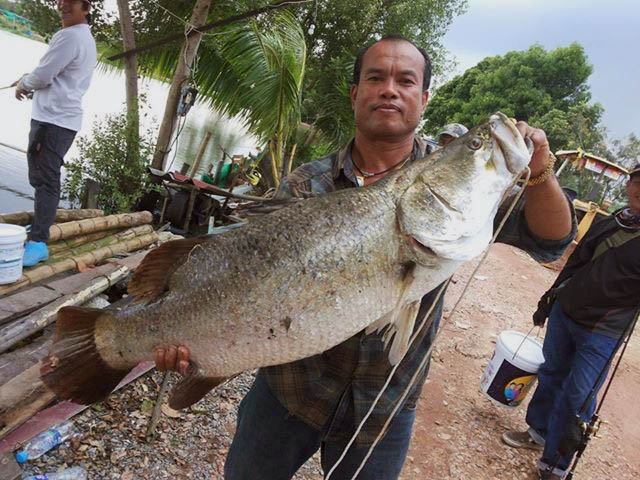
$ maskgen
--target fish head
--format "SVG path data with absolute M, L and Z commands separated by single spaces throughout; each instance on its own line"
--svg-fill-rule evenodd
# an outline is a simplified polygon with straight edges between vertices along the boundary
M 510 119 L 499 112 L 494 114 L 484 123 L 470 130 L 467 134 L 454 140 L 441 150 L 412 165 L 413 174 L 410 184 L 400 197 L 398 203 L 398 222 L 401 232 L 406 238 L 417 263 L 432 264 L 434 256 L 459 261 L 469 260 L 484 251 L 492 238 L 494 217 L 502 199 L 529 163 L 531 154 L 522 136 Z

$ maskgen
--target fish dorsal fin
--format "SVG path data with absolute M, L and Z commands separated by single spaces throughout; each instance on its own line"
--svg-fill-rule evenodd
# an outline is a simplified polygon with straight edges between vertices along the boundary
M 179 410 L 191 406 L 201 399 L 210 391 L 231 377 L 207 377 L 203 376 L 198 368 L 192 362 L 189 373 L 172 389 L 169 399 L 169 406 L 175 410 Z
M 383 337 L 385 349 L 392 340 L 391 348 L 389 352 L 389 360 L 392 365 L 397 364 L 405 354 L 415 323 L 416 316 L 419 308 L 419 301 L 407 303 L 407 296 L 415 279 L 416 263 L 411 263 L 405 272 L 400 290 L 399 296 L 394 309 L 367 327 L 366 332 L 368 334 L 388 328 Z
M 209 239 L 209 235 L 166 242 L 146 255 L 140 265 L 136 268 L 128 287 L 128 293 L 133 296 L 135 303 L 148 303 L 158 298 L 167 290 L 170 277 L 176 269 L 184 263 L 193 249 Z

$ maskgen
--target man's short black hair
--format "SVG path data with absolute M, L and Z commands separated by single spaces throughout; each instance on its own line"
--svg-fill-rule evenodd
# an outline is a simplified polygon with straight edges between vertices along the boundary
M 374 45 L 383 41 L 403 41 L 412 45 L 420 52 L 424 59 L 425 63 L 423 75 L 423 91 L 427 91 L 429 89 L 432 72 L 432 67 L 430 59 L 426 51 L 418 46 L 410 40 L 400 35 L 389 35 L 369 44 L 360 50 L 357 55 L 354 66 L 352 83 L 354 85 L 358 85 L 360 78 L 363 60 L 365 53 Z
M 92 22 L 92 16 L 90 12 L 91 2 L 88 0 L 82 0 L 84 9 L 88 12 L 87 13 L 85 17 L 87 21 L 87 22 L 90 26 Z

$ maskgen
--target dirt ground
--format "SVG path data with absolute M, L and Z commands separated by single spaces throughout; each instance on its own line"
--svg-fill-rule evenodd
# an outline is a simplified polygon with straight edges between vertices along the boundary
M 502 330 L 530 331 L 532 313 L 540 296 L 553 281 L 557 273 L 539 265 L 519 250 L 503 245 L 494 245 L 486 262 L 477 273 L 465 298 L 452 318 L 446 319 L 474 265 L 467 265 L 456 275 L 447 295 L 443 327 L 434 352 L 431 370 L 419 404 L 413 440 L 401 479 L 406 480 L 501 480 L 505 479 L 534 480 L 535 452 L 510 449 L 499 440 L 505 430 L 523 428 L 526 403 L 516 408 L 501 407 L 488 400 L 480 390 L 480 378 L 493 353 L 497 336 Z M 39 473 L 81 464 L 87 470 L 89 479 L 222 479 L 224 459 L 234 432 L 238 403 L 252 383 L 252 373 L 242 374 L 217 389 L 192 408 L 181 412 L 172 411 L 165 406 L 158 426 L 156 439 L 150 444 L 144 438 L 156 393 L 162 380 L 160 373 L 152 372 L 74 418 L 79 436 L 25 467 L 28 473 Z M 635 402 L 640 396 L 640 333 L 636 335 L 626 354 L 601 414 L 608 423 L 601 430 L 600 437 L 590 443 L 573 477 L 582 480 L 623 480 L 640 478 L 640 424 Z M 318 480 L 322 478 L 316 456 L 295 475 L 295 480 Z
M 511 479 L 536 480 L 534 465 L 538 457 L 534 451 L 515 450 L 501 443 L 500 436 L 505 430 L 525 428 L 526 402 L 515 408 L 499 406 L 487 399 L 479 389 L 480 378 L 493 353 L 497 336 L 501 331 L 512 329 L 527 333 L 531 327 L 531 315 L 541 295 L 555 279 L 557 273 L 539 265 L 522 252 L 510 246 L 495 244 L 485 264 L 476 274 L 469 290 L 453 317 L 449 318 L 437 343 L 428 382 L 424 389 L 418 409 L 416 426 L 407 462 L 402 476 L 403 480 Z M 591 441 L 577 467 L 574 478 L 582 480 L 610 479 L 617 480 L 640 478 L 640 425 L 634 404 L 640 396 L 640 339 L 637 334 L 629 346 L 600 414 L 608 424 L 603 425 L 598 438 Z M 460 294 L 464 283 L 471 273 L 473 265 L 466 265 L 454 278 L 458 282 L 448 291 L 445 318 Z

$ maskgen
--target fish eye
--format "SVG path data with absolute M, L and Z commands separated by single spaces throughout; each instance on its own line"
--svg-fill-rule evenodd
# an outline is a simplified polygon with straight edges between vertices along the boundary
M 483 143 L 480 137 L 475 137 L 473 138 L 472 138 L 468 145 L 469 145 L 470 148 L 474 150 L 478 150 L 482 145 Z

